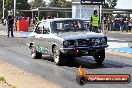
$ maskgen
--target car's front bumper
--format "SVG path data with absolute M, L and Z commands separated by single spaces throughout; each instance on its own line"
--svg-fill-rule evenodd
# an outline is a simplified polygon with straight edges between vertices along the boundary
M 70 56 L 77 56 L 90 55 L 91 56 L 96 52 L 100 50 L 104 49 L 110 45 L 98 45 L 100 46 L 95 46 L 81 47 L 76 47 L 64 48 L 60 48 L 60 51 L 64 54 Z

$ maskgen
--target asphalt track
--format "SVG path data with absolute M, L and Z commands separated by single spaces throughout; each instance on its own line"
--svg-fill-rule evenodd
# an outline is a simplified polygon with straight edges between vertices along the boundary
M 89 57 L 85 56 L 86 57 L 77 58 L 74 60 L 73 61 L 69 60 L 68 64 L 66 64 L 63 66 L 56 66 L 50 59 L 52 58 L 48 56 L 43 58 L 44 59 L 35 59 L 37 60 L 32 59 L 30 54 L 30 50 L 26 45 L 29 41 L 29 39 L 27 38 L 6 38 L 6 36 L 4 36 L 0 35 L 0 59 L 2 59 L 8 62 L 9 63 L 14 65 L 28 72 L 32 73 L 36 75 L 40 75 L 41 77 L 54 83 L 62 87 L 63 88 L 132 88 L 132 83 L 128 84 L 87 84 L 83 86 L 78 85 L 76 81 L 77 68 L 78 68 L 81 64 L 83 68 L 85 68 L 87 73 L 90 74 L 128 74 L 132 75 L 132 58 L 125 57 L 117 55 L 106 54 L 106 58 L 102 66 L 98 66 L 93 59 L 93 57 Z M 70 59 L 72 59 L 71 57 Z

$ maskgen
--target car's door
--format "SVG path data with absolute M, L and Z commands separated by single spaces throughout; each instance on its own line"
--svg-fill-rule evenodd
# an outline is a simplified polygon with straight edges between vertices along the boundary
M 32 36 L 29 37 L 33 40 L 31 41 L 34 42 L 35 46 L 36 47 L 38 51 L 43 53 L 44 52 L 45 54 L 45 50 L 48 50 L 49 52 L 49 47 L 48 49 L 49 45 L 48 39 L 50 35 L 50 31 L 48 27 L 47 28 L 45 24 L 47 23 L 45 22 L 39 22 L 36 27 L 34 33 L 33 32 Z M 49 53 L 50 52 L 46 53 L 49 54 Z

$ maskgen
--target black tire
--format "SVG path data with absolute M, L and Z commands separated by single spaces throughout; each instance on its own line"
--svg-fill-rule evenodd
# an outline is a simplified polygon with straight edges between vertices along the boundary
M 105 58 L 105 49 L 98 51 L 94 54 L 94 58 L 95 60 L 98 65 L 102 65 L 103 62 Z
M 79 75 L 77 75 L 76 78 L 76 80 L 79 85 L 83 85 L 86 84 L 87 81 L 86 77 Z
M 41 59 L 42 57 L 42 53 L 38 52 L 35 47 L 32 47 L 31 51 L 31 55 L 33 59 Z
M 60 66 L 63 65 L 64 61 L 64 57 L 63 53 L 60 52 L 57 46 L 54 46 L 53 49 L 53 59 L 55 64 Z

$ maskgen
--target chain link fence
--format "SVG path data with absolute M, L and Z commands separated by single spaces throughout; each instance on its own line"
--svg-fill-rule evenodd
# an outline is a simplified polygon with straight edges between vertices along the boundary
M 98 10 L 99 13 L 99 6 L 95 5 L 73 5 L 72 8 L 73 9 L 72 13 L 72 17 L 75 18 L 79 18 L 83 20 L 88 20 L 89 21 L 90 20 L 92 15 L 93 15 L 94 10 Z M 98 13 L 98 15 L 99 15 L 99 14 Z

